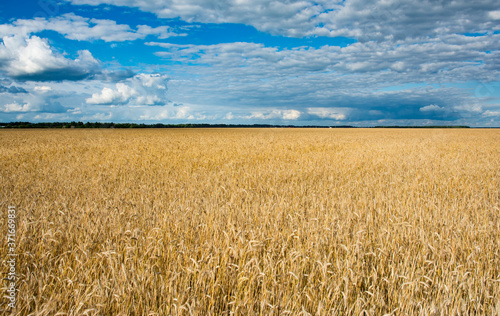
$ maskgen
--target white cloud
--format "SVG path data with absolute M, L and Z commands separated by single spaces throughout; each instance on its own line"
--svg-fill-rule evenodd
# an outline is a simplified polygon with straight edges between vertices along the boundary
M 285 110 L 284 112 L 283 110 L 282 116 L 284 120 L 296 120 L 300 117 L 301 113 L 300 111 L 294 110 Z
M 167 103 L 166 95 L 168 76 L 159 74 L 139 74 L 131 78 L 126 80 L 125 83 L 117 83 L 114 88 L 104 87 L 100 92 L 92 94 L 91 98 L 86 99 L 86 103 L 90 104 L 113 105 L 121 105 L 125 104 L 140 105 L 163 105 Z
M 347 119 L 346 113 L 349 109 L 327 108 L 308 108 L 306 113 L 325 119 L 333 119 L 338 121 L 345 120 Z
M 0 43 L 0 70 L 3 70 L 9 77 L 21 80 L 36 80 L 40 81 L 53 80 L 77 80 L 85 78 L 96 72 L 99 66 L 99 62 L 94 58 L 89 51 L 83 50 L 78 52 L 79 56 L 74 60 L 66 58 L 52 50 L 47 41 L 36 36 L 26 37 L 12 36 L 3 38 L 3 43 Z
M 124 104 L 128 103 L 133 96 L 137 95 L 137 91 L 131 87 L 122 83 L 117 83 L 115 90 L 107 87 L 103 88 L 100 93 L 94 93 L 91 98 L 90 98 L 85 101 L 89 104 L 102 104 L 106 105 L 117 104 Z
M 36 111 L 39 109 L 34 108 L 29 102 L 24 104 L 15 103 L 5 104 L 2 109 L 2 112 L 8 113 L 11 112 L 25 112 Z
M 190 113 L 190 108 L 186 106 L 183 106 L 176 109 L 175 110 L 176 113 L 173 116 L 173 118 L 178 119 L 192 119 L 195 117 L 191 114 Z
M 245 116 L 242 118 L 250 119 L 273 120 L 296 120 L 301 116 L 301 112 L 297 110 L 280 110 L 274 109 L 276 110 L 257 111 L 253 111 L 251 115 Z
M 277 34 L 296 36 L 303 34 L 315 26 L 313 16 L 319 14 L 327 6 L 315 5 L 307 1 L 271 1 L 265 0 L 243 1 L 238 0 L 230 1 L 192 0 L 142 1 L 120 0 L 73 0 L 72 4 L 84 4 L 97 5 L 101 3 L 106 3 L 121 6 L 137 7 L 144 11 L 152 12 L 161 18 L 175 18 L 179 17 L 183 20 L 190 22 L 215 23 L 241 23 L 254 26 L 261 30 Z
M 446 108 L 442 107 L 439 106 L 434 104 L 431 104 L 420 108 L 419 110 L 422 112 L 442 112 L 446 110 Z
M 139 116 L 139 120 L 144 121 L 148 121 L 155 122 L 169 120 L 178 122 L 181 121 L 197 121 L 214 119 L 213 116 L 209 116 L 205 115 L 203 111 L 193 109 L 191 106 L 184 105 L 182 106 L 176 106 L 156 107 L 138 108 L 143 111 Z
M 311 48 L 279 49 L 275 47 L 267 47 L 261 44 L 251 43 L 227 43 L 211 45 L 178 45 L 174 44 L 150 42 L 146 45 L 161 47 L 165 50 L 155 53 L 159 56 L 178 62 L 206 64 L 248 72 L 252 71 L 271 77 L 274 73 L 294 75 L 301 73 L 321 72 L 330 70 L 345 73 L 357 73 L 378 72 L 391 70 L 406 75 L 426 77 L 430 74 L 443 77 L 447 75 L 454 80 L 463 80 L 478 79 L 478 75 L 490 78 L 497 78 L 491 71 L 496 68 L 496 53 L 500 48 L 500 34 L 492 34 L 478 37 L 472 37 L 461 35 L 444 36 L 439 39 L 428 39 L 424 41 L 399 41 L 398 44 L 369 42 L 365 43 L 355 43 L 345 47 L 326 46 L 319 48 Z M 482 67 L 476 67 L 475 59 L 482 62 Z M 463 69 L 472 67 L 479 71 L 471 72 Z M 485 51 L 491 52 L 486 55 Z
M 52 88 L 48 86 L 35 86 L 34 89 L 34 91 L 41 92 L 39 93 L 44 93 L 48 92 L 52 90 Z
M 117 24 L 115 21 L 106 19 L 94 19 L 78 16 L 72 13 L 68 13 L 61 16 L 55 17 L 49 19 L 37 18 L 31 20 L 21 19 L 11 22 L 13 23 L 0 25 L 0 37 L 11 36 L 15 35 L 23 37 L 46 30 L 56 31 L 69 39 L 83 41 L 102 40 L 106 42 L 114 42 L 133 41 L 139 39 L 143 39 L 150 35 L 156 36 L 157 38 L 164 39 L 173 36 L 177 36 L 169 26 L 160 26 L 155 28 L 145 25 L 138 25 L 134 31 L 129 25 L 123 24 Z
M 160 74 L 146 74 L 142 73 L 137 75 L 134 78 L 141 82 L 142 86 L 149 88 L 160 90 L 166 90 L 167 88 L 166 84 L 168 80 L 168 76 Z
M 352 37 L 362 40 L 396 40 L 408 37 L 412 38 L 433 36 L 446 33 L 480 32 L 486 30 L 499 30 L 500 26 L 495 22 L 498 18 L 498 3 L 494 0 L 482 0 L 480 4 L 466 0 L 446 1 L 417 1 L 395 0 L 391 1 L 379 0 L 315 1 L 293 0 L 256 0 L 252 1 L 230 0 L 213 1 L 209 0 L 176 0 L 154 1 L 130 0 L 70 0 L 74 4 L 83 4 L 96 5 L 104 3 L 120 6 L 136 7 L 144 11 L 155 13 L 159 18 L 178 18 L 190 22 L 215 23 L 239 23 L 251 25 L 264 32 L 294 37 L 313 36 L 343 36 Z
M 489 18 L 493 19 L 494 20 L 500 20 L 500 10 L 495 10 L 497 11 L 490 11 L 488 14 Z
M 23 94 L 15 93 L 6 93 L 0 94 L 0 111 L 4 113 L 22 112 L 28 115 L 35 112 L 42 113 L 64 113 L 71 109 L 67 107 L 81 102 L 81 95 L 78 94 L 78 89 L 72 80 L 67 82 L 61 82 L 51 83 L 50 86 L 41 86 L 34 82 L 25 82 L 19 83 L 25 91 Z M 68 86 L 66 92 L 63 86 Z
M 484 116 L 491 117 L 500 116 L 500 111 L 492 111 L 488 110 L 483 113 Z

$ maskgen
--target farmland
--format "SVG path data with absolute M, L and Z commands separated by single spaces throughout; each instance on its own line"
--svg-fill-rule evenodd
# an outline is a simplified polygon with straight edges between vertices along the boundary
M 500 130 L 386 129 L 169 129 L 123 130 L 119 129 L 51 130 L 0 130 L 0 183 L 1 233 L 6 236 L 8 205 L 17 207 L 17 315 L 62 315 L 249 315 L 414 314 L 435 315 L 500 314 Z M 2 273 L 7 273 L 7 246 L 1 245 Z

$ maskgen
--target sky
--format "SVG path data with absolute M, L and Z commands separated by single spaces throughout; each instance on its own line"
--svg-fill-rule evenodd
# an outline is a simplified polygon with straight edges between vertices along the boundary
M 26 121 L 33 122 L 98 122 L 259 124 L 355 126 L 398 125 L 418 126 L 435 125 L 467 125 L 477 127 L 500 127 L 500 3 L 496 0 L 425 0 L 421 1 L 395 0 L 153 0 L 20 0 L 0 2 L 0 122 Z

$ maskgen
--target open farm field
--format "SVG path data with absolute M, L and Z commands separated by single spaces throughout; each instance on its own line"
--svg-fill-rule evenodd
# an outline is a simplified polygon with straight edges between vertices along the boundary
M 0 220 L 2 275 L 8 274 L 7 219 L 8 206 L 15 206 L 17 315 L 382 315 L 386 314 L 459 315 L 500 315 L 500 130 L 468 129 L 133 129 L 0 130 Z M 7 283 L 4 278 L 1 310 L 7 305 Z

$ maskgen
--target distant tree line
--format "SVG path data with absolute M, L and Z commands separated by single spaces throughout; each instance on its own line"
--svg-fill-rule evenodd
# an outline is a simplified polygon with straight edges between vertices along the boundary
M 373 128 L 470 128 L 470 126 L 454 125 L 442 125 L 444 126 L 436 125 L 428 126 L 376 126 Z
M 102 122 L 85 122 L 87 123 L 71 121 L 73 122 L 41 122 L 37 123 L 25 122 L 20 122 L 0 123 L 0 128 L 355 128 L 354 126 L 346 125 L 325 126 L 311 125 L 304 126 L 286 125 L 254 124 L 208 124 L 204 123 L 200 124 L 193 124 L 189 123 L 185 124 L 165 124 L 161 123 L 151 124 L 124 123 Z M 373 128 L 471 128 L 468 126 L 459 126 L 451 125 L 441 126 L 435 125 L 437 126 L 376 126 Z
M 255 124 L 190 124 L 192 123 L 184 124 L 162 124 L 164 123 L 150 124 L 124 123 L 102 122 L 87 122 L 85 123 L 72 121 L 74 122 L 42 122 L 38 123 L 24 122 L 20 122 L 0 123 L 0 127 L 7 128 L 279 128 L 329 128 L 330 126 L 305 126 L 283 125 Z M 345 126 L 331 126 L 336 128 L 351 128 L 354 126 L 343 125 Z

